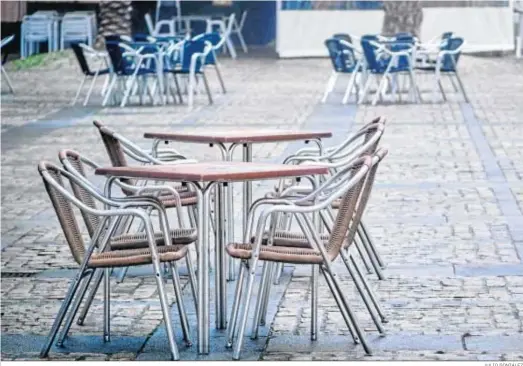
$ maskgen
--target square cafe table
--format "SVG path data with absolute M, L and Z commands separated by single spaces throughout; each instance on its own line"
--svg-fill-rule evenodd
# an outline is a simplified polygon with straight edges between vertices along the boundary
M 329 173 L 326 167 L 310 165 L 292 165 L 242 162 L 210 162 L 173 165 L 128 166 L 122 167 L 104 167 L 96 169 L 95 174 L 107 176 L 106 190 L 110 191 L 112 182 L 118 178 L 140 178 L 150 180 L 181 182 L 192 185 L 196 190 L 198 201 L 198 217 L 197 222 L 199 248 L 198 263 L 198 304 L 197 308 L 198 330 L 198 353 L 203 354 L 209 353 L 209 292 L 209 245 L 208 241 L 209 227 L 208 223 L 210 196 L 213 187 L 217 187 L 217 205 L 216 220 L 218 225 L 216 232 L 215 265 L 216 270 L 215 287 L 215 299 L 216 327 L 220 329 L 226 329 L 227 316 L 225 266 L 225 246 L 227 238 L 227 232 L 223 226 L 225 211 L 223 207 L 224 186 L 233 182 L 243 182 L 247 181 L 277 179 L 324 174 Z
M 146 132 L 143 137 L 153 139 L 153 152 L 160 142 L 178 141 L 179 142 L 209 144 L 211 147 L 215 145 L 219 147 L 223 161 L 232 161 L 235 149 L 239 146 L 243 146 L 243 155 L 242 160 L 245 162 L 252 162 L 252 145 L 256 143 L 271 143 L 297 141 L 313 142 L 317 144 L 321 155 L 322 149 L 321 138 L 331 138 L 333 133 L 326 131 L 321 131 L 266 129 L 243 129 L 240 131 L 229 130 L 199 129 L 176 132 Z M 244 182 L 243 203 L 243 228 L 245 232 L 247 222 L 248 210 L 252 201 L 252 186 L 250 181 Z M 232 206 L 233 192 L 232 194 L 232 184 L 228 186 L 226 194 L 227 209 L 229 218 L 233 217 Z M 228 280 L 234 280 L 235 276 L 234 265 L 230 257 L 228 277 Z M 234 227 L 231 219 L 227 223 L 228 232 L 234 237 Z

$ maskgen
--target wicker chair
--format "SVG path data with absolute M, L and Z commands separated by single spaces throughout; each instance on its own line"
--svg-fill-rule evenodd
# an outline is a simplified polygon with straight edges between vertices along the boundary
M 180 304 L 182 324 L 185 323 L 184 332 L 186 341 L 190 342 L 187 318 L 184 310 L 179 277 L 174 263 L 186 255 L 188 248 L 184 245 L 172 245 L 166 213 L 158 200 L 152 197 L 137 197 L 123 199 L 117 202 L 104 196 L 93 186 L 88 184 L 83 180 L 51 163 L 41 162 L 38 168 L 74 259 L 81 267 L 72 282 L 40 354 L 42 358 L 47 356 L 68 311 L 72 312 L 71 319 L 80 306 L 82 297 L 97 271 L 104 271 L 104 341 L 110 341 L 110 310 L 109 293 L 111 268 L 149 264 L 153 265 L 161 305 L 172 357 L 179 360 L 179 354 L 174 338 L 169 309 L 162 276 L 160 262 L 168 263 L 172 277 L 175 293 Z M 111 250 L 110 246 L 111 240 L 121 220 L 129 216 L 136 217 L 144 223 L 145 235 L 149 248 L 118 250 Z M 90 243 L 86 247 L 73 210 L 73 206 L 95 217 L 98 223 Z M 84 194 L 89 195 L 92 199 L 105 205 L 105 209 L 95 209 L 69 192 L 65 187 L 64 180 L 69 180 L 71 185 L 81 187 Z M 152 207 L 158 211 L 165 246 L 158 247 L 150 218 L 144 208 Z
M 364 302 L 380 333 L 384 332 L 378 320 L 378 315 L 382 323 L 387 323 L 387 319 L 377 300 L 373 291 L 354 260 L 351 249 L 355 249 L 358 251 L 360 258 L 363 258 L 362 246 L 375 265 L 374 256 L 379 256 L 374 247 L 364 242 L 366 238 L 365 234 L 362 230 L 362 225 L 361 218 L 368 202 L 378 167 L 379 163 L 384 159 L 388 152 L 385 148 L 379 148 L 372 157 L 372 165 L 365 179 L 356 214 L 360 216 L 356 218 L 359 224 L 356 230 L 356 234 L 353 242 L 345 242 L 341 256 Z M 272 246 L 279 246 L 301 248 L 310 248 L 310 244 L 307 240 L 306 236 L 299 232 L 294 232 L 290 230 L 290 222 L 285 223 L 286 229 L 277 229 L 272 233 Z M 260 320 L 252 334 L 257 334 L 257 326 L 265 324 L 266 313 L 268 304 L 270 288 L 270 280 L 265 281 L 265 287 L 261 292 L 263 300 L 260 317 Z M 329 227 L 331 227 L 334 220 L 332 209 L 339 207 L 342 200 L 338 199 L 333 202 L 331 207 L 324 211 L 329 217 Z M 264 232 L 262 242 L 265 246 L 269 241 L 270 232 Z M 283 197 L 295 191 L 291 188 L 283 192 Z M 328 241 L 328 235 L 319 235 L 323 241 Z M 251 243 L 255 242 L 256 238 L 252 236 Z M 282 267 L 278 266 L 276 270 L 281 271 Z M 277 272 L 278 277 L 282 272 Z M 374 307 L 374 309 L 371 308 L 371 302 Z M 373 312 L 375 308 L 377 315 Z
M 315 339 L 317 330 L 317 271 L 321 270 L 346 322 L 355 342 L 360 341 L 368 355 L 371 350 L 344 295 L 331 264 L 339 255 L 345 242 L 352 242 L 358 225 L 356 211 L 357 205 L 366 176 L 372 164 L 372 158 L 367 156 L 363 160 L 359 159 L 348 165 L 333 178 L 306 197 L 294 199 L 291 196 L 273 199 L 268 198 L 262 199 L 263 204 L 253 205 L 249 214 L 249 223 L 243 243 L 231 243 L 226 248 L 229 255 L 242 260 L 228 331 L 227 346 L 231 347 L 238 326 L 238 330 L 233 355 L 233 359 L 239 359 L 243 340 L 258 261 L 264 261 L 261 287 L 262 291 L 268 279 L 269 263 L 288 263 L 313 265 L 312 310 L 311 339 Z M 263 245 L 263 235 L 268 219 L 270 218 L 271 233 L 274 229 L 278 214 L 289 213 L 294 216 L 309 244 L 306 248 L 291 246 L 271 246 L 273 236 L 269 236 L 268 245 Z M 328 219 L 324 212 L 339 196 L 343 197 L 334 224 L 330 228 L 326 225 L 329 234 L 327 243 L 321 239 L 317 230 L 321 228 L 317 219 L 319 216 L 325 224 Z M 265 204 L 272 205 L 261 212 L 257 225 L 255 243 L 249 243 L 255 212 Z M 262 296 L 258 296 L 252 329 L 256 330 L 262 303 Z M 242 315 L 238 324 L 239 308 L 243 290 L 243 282 L 248 279 Z M 312 215 L 312 221 L 308 215 Z
M 144 151 L 126 138 L 98 121 L 92 122 L 99 131 L 99 132 L 113 166 L 126 166 L 128 165 L 126 156 L 144 164 L 153 164 L 157 165 L 187 163 L 194 162 L 194 160 L 187 159 L 181 154 L 175 150 L 159 150 L 157 146 L 153 146 L 151 153 Z M 196 205 L 197 201 L 196 193 L 181 185 L 174 185 L 164 184 L 165 188 L 158 197 L 161 202 L 167 209 L 172 208 L 176 210 L 179 223 L 182 228 L 186 226 L 183 221 L 185 216 L 181 208 L 186 206 L 188 216 L 192 227 L 196 226 L 197 209 Z M 131 179 L 122 179 L 121 182 L 127 185 L 121 188 L 126 195 L 133 195 L 142 192 L 148 181 L 138 181 Z M 126 270 L 124 269 L 121 273 L 119 280 L 122 281 L 125 276 Z M 129 189 L 130 186 L 136 189 Z
M 143 249 L 148 247 L 148 243 L 144 232 L 143 222 L 136 233 L 128 233 L 131 228 L 133 220 L 128 218 L 116 229 L 120 235 L 114 237 L 110 242 L 111 250 Z M 59 153 L 59 158 L 66 171 L 68 171 L 87 184 L 91 184 L 87 178 L 86 171 L 95 169 L 100 166 L 74 150 L 64 150 Z M 188 245 L 195 242 L 197 238 L 197 233 L 195 229 L 182 227 L 179 229 L 174 229 L 169 232 L 173 243 L 183 245 Z M 95 278 L 93 287 L 90 293 L 82 311 L 77 321 L 78 325 L 82 325 L 102 279 L 101 271 Z M 197 282 L 193 262 L 189 251 L 185 257 L 189 276 L 189 280 L 195 305 L 197 306 Z M 80 200 L 93 209 L 97 209 L 96 203 L 86 190 L 77 184 L 72 186 L 74 195 Z M 99 224 L 98 217 L 82 211 L 83 219 L 89 234 L 92 237 Z M 146 186 L 136 193 L 141 194 L 147 190 L 154 192 L 156 190 L 160 191 L 165 188 L 162 186 Z M 164 241 L 161 233 L 155 233 L 156 242 L 158 246 L 164 246 Z M 117 181 L 121 188 L 131 190 L 136 188 L 133 186 L 129 186 L 124 183 Z M 58 344 L 62 342 L 64 338 L 59 338 Z M 148 210 L 149 214 L 152 210 L 151 206 Z

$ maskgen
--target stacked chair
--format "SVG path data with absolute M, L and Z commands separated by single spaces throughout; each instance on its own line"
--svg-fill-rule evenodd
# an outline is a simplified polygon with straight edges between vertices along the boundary
M 233 359 L 240 358 L 253 292 L 256 269 L 262 267 L 261 281 L 254 311 L 251 338 L 257 338 L 259 326 L 265 322 L 273 277 L 278 277 L 284 263 L 312 266 L 311 287 L 311 340 L 318 338 L 318 278 L 322 273 L 355 343 L 360 343 L 368 355 L 372 351 L 345 294 L 333 265 L 334 260 L 341 258 L 381 336 L 385 334 L 383 324 L 388 320 L 356 259 L 360 258 L 369 272 L 375 271 L 380 279 L 385 279 L 381 270 L 384 266 L 376 246 L 362 220 L 379 166 L 388 152 L 379 145 L 385 129 L 385 120 L 379 117 L 363 127 L 339 145 L 327 148 L 302 149 L 285 159 L 284 164 L 317 164 L 329 167 L 329 175 L 298 180 L 281 180 L 272 191 L 253 203 L 249 212 L 247 227 L 242 242 L 229 243 L 226 248 L 227 253 L 241 262 L 226 340 L 226 347 L 234 347 Z M 190 329 L 182 296 L 177 262 L 185 258 L 195 305 L 197 309 L 195 271 L 189 248 L 197 240 L 196 211 L 197 195 L 185 186 L 131 179 L 115 179 L 119 193 L 107 190 L 109 179 L 103 192 L 91 182 L 91 171 L 100 166 L 82 153 L 67 149 L 58 153 L 61 166 L 41 161 L 38 168 L 72 254 L 80 269 L 73 279 L 41 353 L 42 358 L 47 356 L 53 343 L 63 346 L 73 321 L 82 325 L 96 293 L 103 281 L 104 316 L 103 331 L 105 341 L 110 341 L 110 275 L 113 268 L 122 268 L 120 282 L 125 275 L 125 268 L 139 265 L 152 264 L 172 358 L 180 359 L 174 336 L 164 283 L 165 269 L 173 284 L 184 340 L 191 345 Z M 157 143 L 145 150 L 104 124 L 94 122 L 113 166 L 126 166 L 128 158 L 139 164 L 181 164 L 194 162 L 172 149 L 160 149 Z M 79 208 L 89 239 L 86 243 L 73 208 Z M 175 223 L 169 222 L 168 211 L 176 215 Z M 156 222 L 160 229 L 155 231 Z

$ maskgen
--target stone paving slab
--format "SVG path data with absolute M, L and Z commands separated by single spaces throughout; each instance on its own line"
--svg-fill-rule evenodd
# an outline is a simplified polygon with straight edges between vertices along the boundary
M 344 87 L 341 80 L 327 103 L 319 103 L 331 66 L 327 59 L 287 60 L 244 58 L 222 61 L 228 93 L 221 96 L 211 71 L 210 83 L 215 93 L 215 105 L 207 106 L 205 95 L 198 94 L 194 111 L 178 105 L 140 106 L 133 104 L 125 108 L 100 108 L 98 91 L 87 108 L 69 106 L 79 81 L 79 72 L 71 54 L 41 69 L 10 73 L 17 95 L 2 95 L 2 248 L 1 273 L 35 275 L 25 278 L 2 278 L 2 342 L 46 335 L 75 267 L 36 171 L 36 164 L 41 158 L 56 162 L 59 149 L 74 148 L 104 165 L 109 163 L 99 136 L 91 122 L 97 118 L 145 148 L 152 142 L 143 138 L 144 130 L 271 128 L 330 129 L 336 134 L 326 145 L 339 143 L 343 137 L 377 116 L 386 115 L 389 121 L 382 142 L 391 151 L 380 169 L 365 219 L 387 265 L 387 280 L 377 281 L 372 273 L 368 275 L 388 317 L 387 336 L 380 339 L 340 261 L 335 263 L 350 302 L 376 349 L 372 357 L 365 356 L 361 347 L 352 347 L 346 327 L 326 286 L 320 281 L 320 335 L 316 346 L 308 341 L 310 318 L 309 267 L 287 267 L 293 274 L 281 289 L 281 300 L 270 306 L 272 322 L 258 342 L 246 341 L 245 356 L 250 359 L 281 360 L 522 360 L 523 356 L 518 346 L 522 332 L 522 285 L 523 231 L 519 228 L 522 221 L 523 195 L 521 152 L 521 117 L 523 113 L 523 64 L 510 57 L 490 58 L 463 56 L 459 70 L 472 103 L 466 105 L 458 93 L 448 92 L 448 103 L 361 105 L 340 105 Z M 97 297 L 85 327 L 73 326 L 71 339 L 92 347 L 73 353 L 52 353 L 50 359 L 69 360 L 165 359 L 168 355 L 154 282 L 145 269 L 132 273 L 123 284 L 113 284 L 112 316 L 115 336 L 150 339 L 141 353 L 134 346 L 114 352 L 94 347 L 101 333 L 101 298 Z M 304 145 L 300 143 L 256 144 L 253 159 L 277 162 Z M 174 143 L 170 145 L 195 159 L 220 160 L 219 150 L 202 145 Z M 2 359 L 38 359 L 37 348 L 5 353 L 2 344 Z M 430 101 L 433 79 L 428 75 L 419 79 L 424 99 Z M 223 350 L 219 341 L 213 344 L 218 353 L 201 359 L 230 359 L 230 351 Z M 255 197 L 274 186 L 274 181 L 253 184 Z M 196 358 L 193 348 L 182 351 L 186 359 Z M 235 187 L 235 205 L 241 202 L 240 184 Z M 445 80 L 444 87 L 450 91 L 453 87 Z M 95 87 L 99 92 L 103 79 Z

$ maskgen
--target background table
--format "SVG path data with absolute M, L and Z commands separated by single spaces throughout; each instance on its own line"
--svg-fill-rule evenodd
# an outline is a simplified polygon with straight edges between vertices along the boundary
M 176 141 L 180 142 L 209 144 L 211 147 L 215 145 L 219 147 L 224 161 L 233 161 L 234 150 L 241 145 L 243 146 L 243 162 L 252 162 L 252 145 L 255 143 L 270 143 L 296 141 L 304 140 L 306 143 L 310 141 L 317 143 L 321 153 L 322 148 L 321 139 L 332 137 L 332 133 L 325 131 L 301 131 L 270 129 L 252 129 L 254 130 L 231 131 L 218 130 L 214 131 L 204 130 L 200 130 L 173 132 L 146 132 L 144 135 L 145 138 L 155 139 L 152 146 L 155 151 L 160 141 Z M 245 232 L 247 219 L 248 211 L 252 201 L 252 186 L 250 182 L 244 183 L 243 206 L 243 229 Z M 227 206 L 228 216 L 232 219 L 232 202 L 233 196 L 232 185 L 229 185 L 227 192 Z M 234 263 L 232 259 L 229 263 L 228 280 L 234 280 L 235 276 Z M 234 227 L 231 220 L 228 221 L 228 231 L 234 236 Z
M 197 309 L 198 327 L 198 353 L 203 354 L 209 353 L 209 274 L 209 247 L 208 238 L 209 228 L 207 220 L 211 188 L 217 185 L 217 204 L 220 208 L 216 213 L 218 222 L 223 222 L 224 217 L 223 202 L 224 184 L 256 180 L 278 179 L 323 174 L 328 174 L 328 169 L 320 166 L 235 162 L 214 162 L 208 163 L 183 164 L 174 166 L 164 165 L 112 167 L 104 167 L 96 169 L 95 174 L 109 177 L 107 186 L 109 190 L 113 180 L 117 178 L 140 178 L 150 180 L 157 180 L 189 183 L 196 188 L 198 199 L 198 239 L 200 251 L 198 257 L 198 305 Z M 217 227 L 216 236 L 215 261 L 216 274 L 215 293 L 216 328 L 225 329 L 227 324 L 226 281 L 224 272 L 225 262 L 225 244 L 227 240 L 227 230 Z

